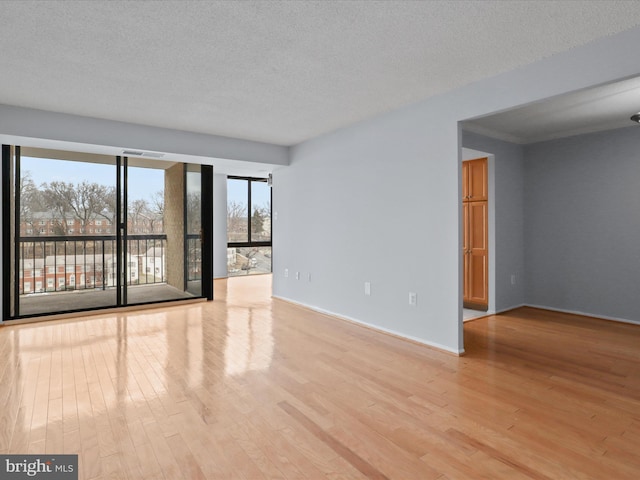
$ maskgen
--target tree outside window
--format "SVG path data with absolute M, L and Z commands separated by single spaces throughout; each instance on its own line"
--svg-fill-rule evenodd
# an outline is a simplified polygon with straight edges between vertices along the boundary
M 271 272 L 271 189 L 266 179 L 247 177 L 229 177 L 227 184 L 227 213 L 228 243 L 227 260 L 228 274 L 231 276 Z

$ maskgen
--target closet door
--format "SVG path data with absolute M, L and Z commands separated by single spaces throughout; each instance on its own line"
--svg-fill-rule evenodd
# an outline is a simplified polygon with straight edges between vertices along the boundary
M 473 202 L 478 201 L 488 201 L 487 186 L 488 185 L 487 178 L 487 158 L 483 158 L 466 162 L 468 170 L 468 196 L 465 200 Z
M 488 259 L 487 202 L 468 202 L 468 231 L 467 268 L 468 272 L 466 301 L 472 304 L 485 307 L 488 303 Z
M 469 251 L 470 253 L 469 244 L 469 231 L 468 227 L 469 217 L 469 206 L 468 202 L 464 202 L 463 205 L 463 300 L 465 303 L 469 301 L 468 294 L 469 296 Z
M 463 162 L 462 179 L 463 185 L 463 300 L 465 307 L 481 309 L 486 309 L 488 305 L 488 197 L 487 157 Z
M 462 168 L 462 188 L 463 202 L 469 201 L 469 195 L 470 197 L 469 188 L 469 161 L 464 161 Z

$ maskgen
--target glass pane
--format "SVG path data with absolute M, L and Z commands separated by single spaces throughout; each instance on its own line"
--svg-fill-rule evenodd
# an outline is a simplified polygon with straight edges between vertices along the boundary
M 189 172 L 186 177 L 187 183 L 185 188 L 184 164 L 133 158 L 129 158 L 128 179 L 127 238 L 127 305 L 188 298 L 194 296 L 187 290 L 188 278 L 184 278 L 188 270 L 184 252 L 189 248 L 189 235 L 185 246 L 185 229 L 199 228 L 189 223 L 196 216 L 195 212 L 189 213 L 189 205 L 184 209 L 185 193 L 189 183 Z M 186 209 L 188 218 L 183 217 Z
M 120 261 L 124 268 L 120 283 L 118 278 L 116 215 L 116 157 L 48 150 L 25 147 L 19 162 L 14 163 L 13 203 L 16 201 L 19 229 L 15 246 L 19 263 L 11 266 L 11 311 L 14 316 L 32 315 L 116 306 L 118 282 L 126 287 L 123 303 L 136 304 L 201 296 L 201 261 L 200 228 L 201 219 L 200 166 L 130 158 L 126 182 L 128 186 L 125 216 L 127 227 L 123 246 L 127 255 Z
M 202 229 L 201 169 L 199 165 L 188 165 L 186 176 L 186 194 L 187 236 L 186 240 L 187 270 L 187 291 L 194 295 L 198 296 L 202 295 L 202 245 L 201 241 Z
M 236 248 L 230 247 L 227 249 L 228 275 L 231 276 L 271 273 L 271 247 L 240 247 Z
M 249 182 L 246 180 L 232 179 L 228 179 L 227 184 L 227 222 L 228 242 L 248 242 L 248 188 Z
M 258 181 L 251 181 L 251 199 L 252 203 L 251 214 L 251 242 L 262 242 L 271 240 L 271 189 L 266 182 Z
M 128 185 L 127 204 L 127 236 L 126 240 L 127 272 L 125 276 L 127 287 L 127 305 L 174 298 L 174 290 L 167 288 L 167 266 L 166 261 L 168 252 L 164 218 L 164 206 L 165 200 L 164 183 L 165 171 L 162 167 L 172 165 L 158 162 L 157 168 L 151 168 L 137 159 L 128 159 L 127 180 Z
M 115 185 L 115 158 L 95 155 L 84 155 L 68 152 L 56 152 L 24 148 L 20 163 L 19 190 L 19 206 L 18 273 L 19 315 L 41 314 L 116 305 L 116 268 L 115 219 L 116 192 Z

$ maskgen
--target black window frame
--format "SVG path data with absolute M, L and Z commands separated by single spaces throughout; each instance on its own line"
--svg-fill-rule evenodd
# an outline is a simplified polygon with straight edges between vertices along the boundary
M 228 175 L 226 180 L 244 180 L 248 182 L 247 187 L 247 223 L 247 241 L 239 242 L 229 242 L 227 237 L 227 244 L 228 248 L 253 247 L 272 247 L 273 234 L 272 201 L 272 190 L 270 190 L 270 201 L 269 218 L 271 226 L 271 239 L 268 241 L 252 241 L 251 236 L 252 205 L 251 200 L 251 186 L 252 182 L 268 183 L 268 178 L 237 176 Z
M 0 208 L 2 227 L 0 255 L 2 267 L 2 287 L 0 291 L 2 298 L 1 321 L 9 321 L 79 312 L 91 312 L 113 308 L 117 309 L 181 301 L 185 298 L 175 298 L 134 303 L 127 303 L 127 279 L 121 270 L 126 269 L 127 241 L 135 237 L 126 233 L 127 222 L 122 220 L 129 191 L 127 177 L 128 157 L 114 156 L 115 179 L 116 183 L 116 210 L 118 218 L 115 224 L 115 233 L 108 235 L 57 236 L 53 235 L 31 237 L 22 235 L 19 212 L 20 202 L 20 188 L 15 185 L 20 178 L 21 162 L 21 146 L 2 143 L 1 148 L 0 183 L 2 204 Z M 116 289 L 116 301 L 109 305 L 74 308 L 36 313 L 24 314 L 20 313 L 20 283 L 25 281 L 20 275 L 20 240 L 50 242 L 63 241 L 75 241 L 79 239 L 86 241 L 101 240 L 116 241 L 116 273 L 114 278 L 118 279 Z M 193 299 L 202 298 L 213 300 L 213 165 L 199 165 L 201 178 L 201 234 L 195 236 L 200 238 L 202 254 L 201 261 L 201 290 L 199 295 L 194 294 Z M 44 264 L 43 269 L 43 281 L 48 281 L 45 268 L 54 267 L 54 288 L 66 285 L 67 266 L 51 265 Z M 93 286 L 97 276 L 95 272 L 103 272 L 102 266 L 98 264 L 91 277 Z M 147 235 L 148 239 L 161 238 L 163 235 Z M 62 277 L 57 276 L 58 268 L 62 268 Z M 105 225 L 113 225 L 109 220 L 104 220 Z M 106 274 L 101 273 L 103 286 Z M 187 239 L 186 230 L 184 240 L 186 249 Z M 186 182 L 182 195 L 186 195 Z M 188 164 L 184 163 L 185 173 Z M 9 268 L 12 263 L 16 268 Z M 68 256 L 65 249 L 64 257 Z M 89 277 L 87 274 L 84 285 Z M 35 260 L 33 271 L 35 274 Z

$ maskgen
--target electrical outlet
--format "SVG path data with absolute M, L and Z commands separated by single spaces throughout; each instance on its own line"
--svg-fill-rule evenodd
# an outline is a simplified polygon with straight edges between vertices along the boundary
M 417 304 L 417 293 L 413 292 L 409 292 L 409 305 L 414 306 L 418 305 Z
M 371 283 L 369 282 L 365 282 L 364 285 L 364 293 L 366 296 L 370 296 L 371 294 Z
M 516 276 L 515 274 L 511 274 L 511 285 L 516 285 Z
M 296 272 L 295 276 L 296 280 L 300 280 L 300 272 Z
M 289 274 L 289 271 L 286 267 L 284 270 L 284 277 L 287 278 L 288 278 Z
M 310 281 L 311 283 L 311 273 L 308 273 L 307 278 L 309 283 Z

